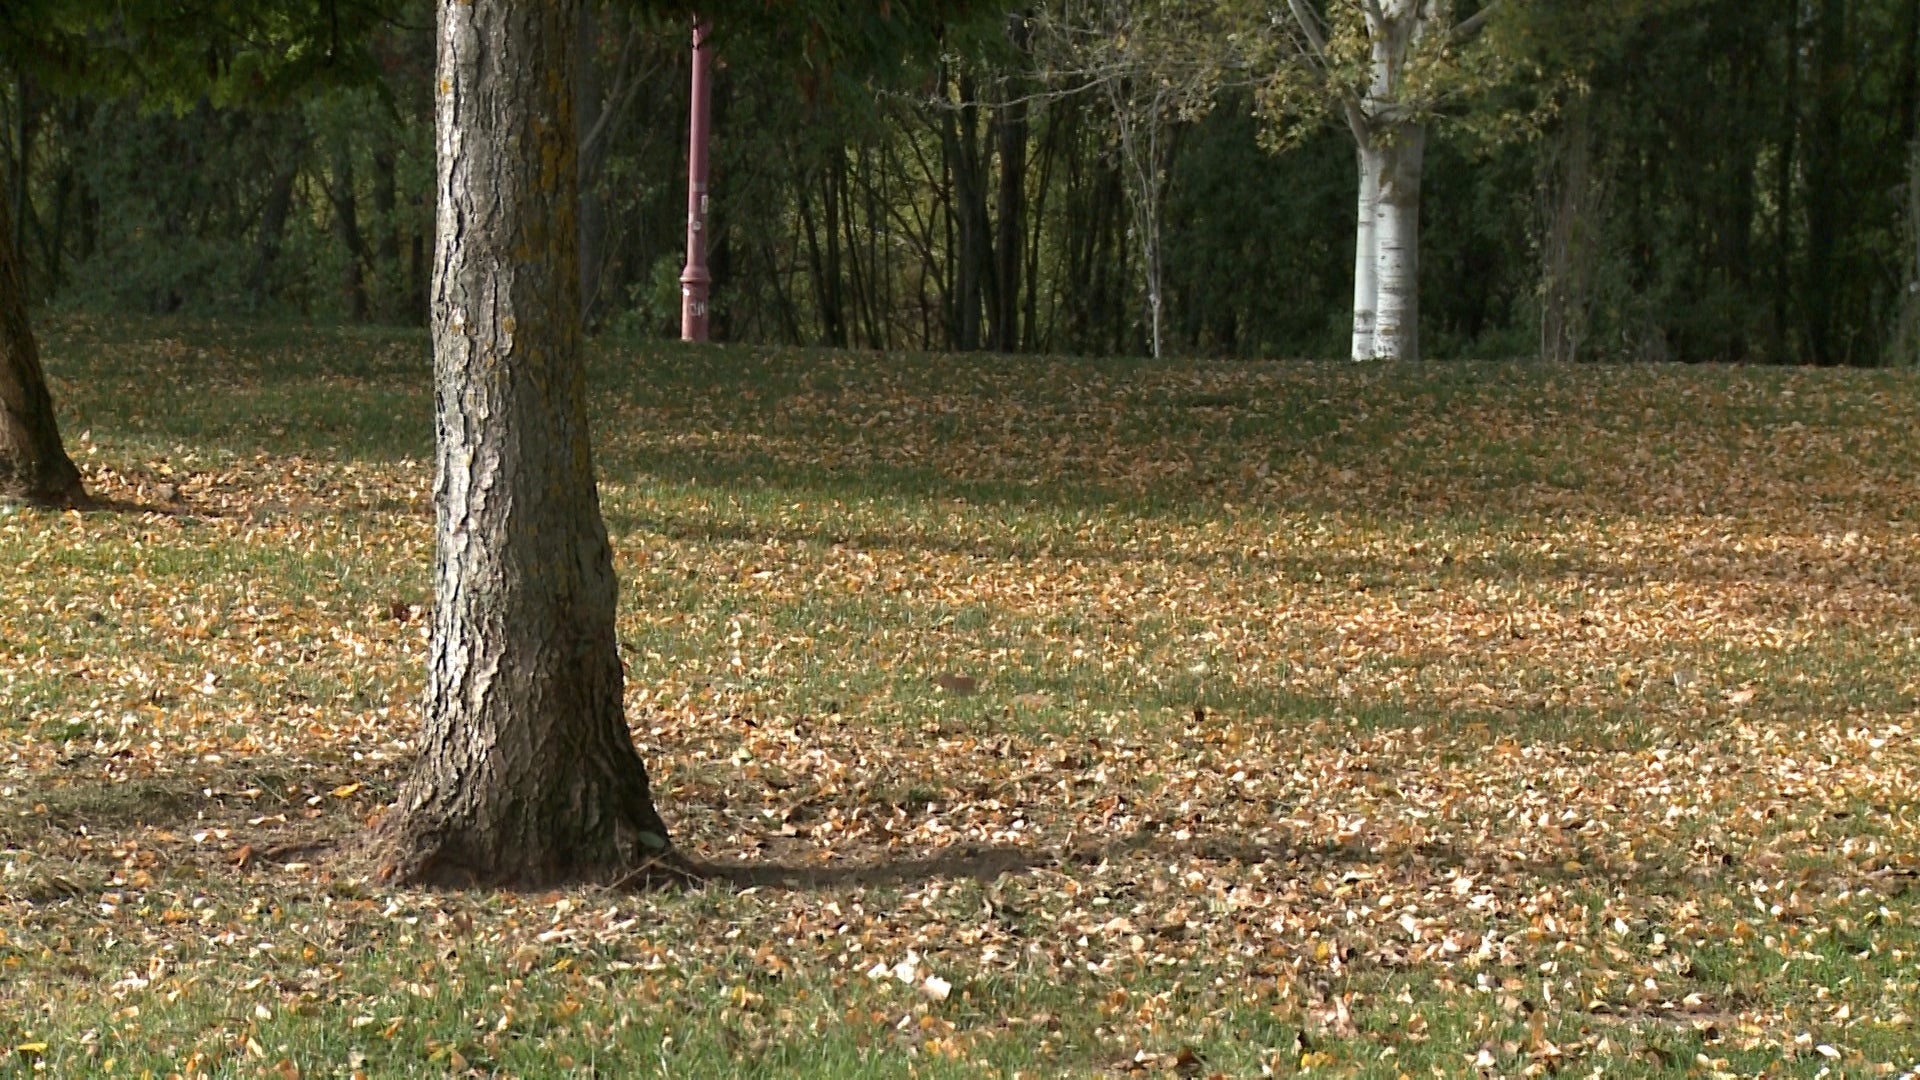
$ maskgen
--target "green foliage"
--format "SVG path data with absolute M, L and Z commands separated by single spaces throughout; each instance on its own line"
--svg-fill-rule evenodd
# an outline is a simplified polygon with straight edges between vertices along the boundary
M 742 2 L 712 9 L 717 65 L 713 255 L 717 331 L 735 340 L 1102 353 L 1146 350 L 1141 174 L 1157 182 L 1168 346 L 1175 353 L 1337 356 L 1351 284 L 1352 162 L 1324 120 L 1359 55 L 1351 2 L 1317 5 L 1341 61 L 1317 84 L 1287 61 L 1300 40 L 1236 26 L 1252 5 L 1128 4 L 1185 31 L 1046 53 L 1031 35 L 1046 19 L 1100 5 L 1035 5 L 1033 22 L 1008 21 L 1005 4 Z M 1618 5 L 1504 4 L 1459 48 L 1429 40 L 1406 101 L 1442 125 L 1427 160 L 1422 300 L 1428 352 L 1439 357 L 1547 352 L 1544 325 L 1573 327 L 1583 358 L 1867 362 L 1910 357 L 1920 318 L 1912 145 L 1920 129 L 1912 5 L 1888 0 L 1822 0 L 1796 7 L 1715 0 L 1643 0 Z M 121 16 L 76 0 L 31 0 L 0 11 L 0 157 L 33 293 L 71 308 L 423 320 L 432 231 L 431 2 L 341 4 L 338 46 L 327 6 L 127 3 Z M 687 5 L 598 7 L 588 55 L 599 93 L 583 112 L 607 116 L 583 190 L 597 206 L 589 326 L 671 336 L 684 231 Z M 1128 170 L 1121 112 L 1164 96 L 1167 73 L 1185 81 L 1151 168 Z M 1121 53 L 1159 63 L 1097 90 Z M 205 10 L 226 19 L 190 41 L 177 18 Z M 283 218 L 270 213 L 283 177 L 289 200 Z M 1014 266 L 1010 302 L 997 279 Z
M 184 109 L 207 97 L 218 103 L 284 104 L 317 85 L 367 82 L 377 71 L 369 42 L 413 3 L 407 0 L 124 0 L 110 5 L 81 0 L 13 0 L 0 18 L 0 62 L 65 94 L 135 94 L 150 104 Z

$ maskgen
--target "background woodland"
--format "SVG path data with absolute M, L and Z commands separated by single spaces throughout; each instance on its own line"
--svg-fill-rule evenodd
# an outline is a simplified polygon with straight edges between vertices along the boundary
M 1109 355 L 1152 351 L 1152 296 L 1160 297 L 1165 352 L 1220 357 L 1343 356 L 1351 326 L 1354 145 L 1284 74 L 1258 4 L 1075 0 L 1016 10 L 970 4 L 941 26 L 937 53 L 887 46 L 899 20 L 794 3 L 717 26 L 714 273 L 717 336 L 738 342 Z M 1915 150 L 1920 0 L 1643 0 L 1596 24 L 1536 3 L 1500 23 L 1478 52 L 1428 104 L 1420 323 L 1427 356 L 1886 364 L 1916 357 L 1920 176 Z M 189 56 L 127 76 L 15 54 L 0 91 L 0 163 L 32 294 L 53 305 L 97 311 L 423 323 L 432 227 L 431 6 L 408 1 L 308 18 L 307 58 L 261 73 L 259 41 Z M 579 44 L 589 60 L 580 91 L 583 273 L 590 329 L 646 338 L 675 332 L 683 245 L 687 42 L 685 14 L 603 6 L 582 22 Z

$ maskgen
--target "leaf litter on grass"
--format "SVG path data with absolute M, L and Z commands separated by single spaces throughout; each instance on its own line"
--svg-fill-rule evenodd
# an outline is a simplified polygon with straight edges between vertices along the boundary
M 683 893 L 434 894 L 387 890 L 339 872 L 325 848 L 376 815 L 405 764 L 417 715 L 431 538 L 427 384 L 405 362 L 340 381 L 329 357 L 361 344 L 384 355 L 418 339 L 231 344 L 215 326 L 154 336 L 72 322 L 48 334 L 59 399 L 87 421 L 75 453 L 112 514 L 0 516 L 0 886 L 1 1042 L 55 1072 L 385 1074 L 420 1065 L 520 1076 L 574 1070 L 944 1073 L 1723 1073 L 1911 1070 L 1920 979 L 1916 886 L 1914 387 L 1906 375 L 1751 370 L 1438 368 L 941 360 L 770 350 L 673 350 L 595 362 L 603 491 L 624 588 L 620 630 L 634 729 L 681 848 L 718 866 L 715 885 Z M 227 360 L 218 393 L 166 412 L 137 406 L 158 354 L 192 358 L 182 337 Z M 414 433 L 361 439 L 356 415 L 375 401 L 410 416 Z M 288 430 L 338 438 L 277 451 Z

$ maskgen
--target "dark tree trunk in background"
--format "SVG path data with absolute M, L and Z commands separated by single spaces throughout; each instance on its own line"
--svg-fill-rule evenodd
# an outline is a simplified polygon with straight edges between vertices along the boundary
M 1792 310 L 1795 202 L 1793 197 L 1798 149 L 1799 120 L 1798 103 L 1800 61 L 1799 0 L 1784 0 L 1787 35 L 1783 59 L 1783 83 L 1781 127 L 1775 165 L 1775 221 L 1772 314 L 1773 360 L 1784 363 L 1793 359 L 1794 341 Z
M 617 875 L 669 850 L 665 826 L 652 805 L 648 777 L 625 722 L 615 632 L 617 587 L 592 471 L 579 326 L 576 133 L 573 120 L 578 1 L 440 0 L 437 103 L 439 207 L 433 305 L 437 431 L 435 602 L 420 756 L 381 827 L 383 876 L 407 882 L 536 885 Z
M 14 140 L 18 158 L 12 164 L 12 189 L 7 193 L 12 205 L 11 214 L 13 225 L 9 239 L 9 252 L 16 259 L 22 258 L 26 250 L 26 235 L 31 217 L 30 187 L 32 146 L 35 135 L 35 119 L 37 108 L 33 101 L 35 89 L 31 81 L 23 74 L 16 79 L 16 111 L 17 129 Z M 26 267 L 16 262 L 15 271 L 24 282 Z
M 577 22 L 575 50 L 579 58 L 579 72 L 576 82 L 576 127 L 580 144 L 578 162 L 579 211 L 577 216 L 581 315 L 583 326 L 591 329 L 600 285 L 605 227 L 604 202 L 596 188 L 599 163 L 604 154 L 605 139 L 597 136 L 604 102 L 598 51 L 600 24 L 596 3 L 584 3 Z
M 347 300 L 349 316 L 355 322 L 367 321 L 369 312 L 364 270 L 367 255 L 362 233 L 359 227 L 355 179 L 351 146 L 344 135 L 334 140 L 333 151 L 332 201 L 334 208 L 333 222 L 336 235 L 347 252 L 347 260 L 342 272 L 342 289 Z
M 978 350 L 982 344 L 983 309 L 990 290 L 992 239 L 987 213 L 986 178 L 979 129 L 979 111 L 972 79 L 962 75 L 958 82 L 958 105 L 944 114 L 943 148 L 953 180 L 952 190 L 957 247 L 949 334 L 951 347 L 964 351 Z
M 992 347 L 995 351 L 1014 352 L 1020 347 L 1020 285 L 1023 266 L 1026 204 L 1026 167 L 1028 132 L 1027 104 L 1017 101 L 1000 107 L 998 119 L 999 165 L 1000 170 L 997 201 L 995 257 L 996 261 Z
M 383 133 L 372 153 L 373 174 L 371 190 L 375 215 L 375 236 L 373 268 L 377 299 L 373 305 L 380 319 L 397 322 L 406 320 L 410 305 L 402 282 L 407 269 L 400 263 L 401 236 L 398 206 L 397 148 Z
M 1835 310 L 1843 283 L 1837 277 L 1836 259 L 1849 191 L 1845 184 L 1845 162 L 1841 159 L 1849 58 L 1846 44 L 1847 13 L 1845 0 L 1819 0 L 1815 8 L 1814 73 L 1814 98 L 1805 160 L 1807 233 L 1802 296 L 1807 326 L 1809 359 L 1819 365 L 1844 363 L 1846 350 L 1839 339 L 1839 313 Z
M 255 238 L 254 268 L 249 278 L 250 303 L 255 310 L 263 308 L 274 295 L 274 271 L 280 252 L 293 203 L 294 190 L 305 154 L 307 135 L 303 124 L 296 117 L 289 121 L 295 126 L 285 151 L 277 163 L 271 186 Z
M 29 320 L 28 307 L 8 207 L 0 203 L 0 499 L 15 499 L 46 506 L 69 507 L 86 506 L 87 500 L 79 472 L 64 450 Z

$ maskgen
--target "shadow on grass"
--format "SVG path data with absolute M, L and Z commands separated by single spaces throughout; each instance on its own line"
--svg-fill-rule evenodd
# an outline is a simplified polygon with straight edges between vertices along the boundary
M 1085 845 L 1061 852 L 1031 846 L 960 844 L 934 855 L 847 863 L 842 865 L 787 865 L 776 861 L 756 862 L 688 860 L 691 866 L 707 879 L 742 888 L 824 889 L 847 886 L 868 887 L 915 884 L 937 879 L 970 879 L 987 884 L 1004 874 L 1051 868 L 1091 867 L 1141 854 L 1167 855 L 1247 866 L 1290 862 L 1308 855 L 1352 854 L 1355 862 L 1370 861 L 1371 855 L 1342 848 L 1305 848 L 1290 844 L 1263 845 L 1230 838 L 1200 836 L 1178 841 L 1149 827 L 1128 837 L 1100 845 Z M 1458 862 L 1456 855 L 1430 844 L 1422 854 L 1433 866 Z

